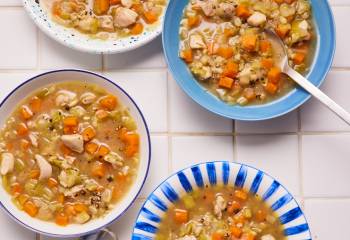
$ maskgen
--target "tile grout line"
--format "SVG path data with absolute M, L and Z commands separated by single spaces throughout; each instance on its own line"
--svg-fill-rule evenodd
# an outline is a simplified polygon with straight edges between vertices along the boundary
M 232 124 L 233 129 L 232 131 L 233 137 L 232 135 L 233 143 L 233 162 L 238 162 L 238 152 L 237 137 L 235 134 L 236 130 L 236 121 L 234 120 L 233 119 Z
M 304 194 L 303 177 L 303 173 L 302 150 L 302 136 L 301 132 L 302 128 L 301 115 L 301 108 L 298 108 L 297 112 L 298 128 L 297 138 L 298 138 L 298 161 L 299 182 L 299 188 L 300 186 L 299 193 L 300 195 L 302 208 L 304 209 L 305 205 L 304 200 Z
M 296 131 L 298 132 L 287 132 L 265 133 L 246 133 L 224 132 L 151 132 L 149 133 L 153 136 L 184 136 L 268 136 L 283 135 L 298 136 L 296 135 L 307 136 L 313 136 L 334 135 L 350 135 L 350 131 L 333 131 L 325 132 L 327 131 L 321 132 L 300 132 Z
M 169 176 L 172 172 L 173 165 L 172 162 L 172 139 L 173 141 L 171 134 L 169 134 L 170 132 L 171 122 L 170 103 L 170 94 L 169 71 L 166 71 L 166 91 L 167 95 L 166 99 L 167 113 L 167 133 L 166 133 L 168 144 L 168 174 Z

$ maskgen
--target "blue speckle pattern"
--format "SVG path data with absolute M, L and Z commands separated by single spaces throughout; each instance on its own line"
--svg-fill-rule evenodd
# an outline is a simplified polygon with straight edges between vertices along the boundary
M 67 28 L 56 23 L 51 20 L 51 16 L 48 15 L 35 0 L 23 0 L 24 6 L 30 16 L 40 29 L 49 36 L 64 45 L 71 48 L 82 51 L 97 54 L 109 54 L 129 51 L 142 46 L 154 39 L 162 33 L 162 23 L 164 19 L 165 11 L 163 13 L 160 17 L 157 26 L 146 26 L 144 32 L 140 35 L 112 40 L 104 40 L 94 39 L 71 28 Z
M 224 161 L 218 161 L 199 164 L 180 171 L 171 176 L 160 185 L 149 197 L 144 204 L 137 218 L 133 232 L 132 239 L 137 240 L 154 240 L 155 235 L 164 214 L 160 214 L 158 210 L 166 211 L 174 202 L 188 192 L 192 191 L 207 185 L 221 185 L 226 184 L 233 187 L 242 187 L 254 194 L 262 197 L 271 208 L 275 210 L 284 228 L 284 233 L 287 240 L 300 240 L 311 239 L 311 234 L 306 220 L 299 205 L 288 191 L 282 185 L 267 174 L 261 171 L 246 165 Z M 168 198 L 169 202 L 161 200 Z M 203 177 L 207 174 L 208 178 Z

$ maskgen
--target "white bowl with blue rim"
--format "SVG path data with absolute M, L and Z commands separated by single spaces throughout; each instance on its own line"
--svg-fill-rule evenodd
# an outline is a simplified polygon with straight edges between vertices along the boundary
M 189 70 L 185 62 L 179 58 L 179 29 L 184 9 L 188 3 L 188 0 L 178 0 L 169 2 L 164 21 L 163 34 L 163 47 L 167 63 L 174 78 L 183 90 L 196 102 L 208 110 L 222 116 L 237 120 L 254 121 L 270 119 L 283 115 L 295 109 L 307 101 L 311 96 L 309 93 L 298 87 L 293 90 L 286 95 L 272 102 L 265 104 L 248 106 L 230 105 L 222 101 L 203 88 L 195 79 Z M 327 0 L 308 0 L 311 2 L 317 40 L 314 59 L 309 72 L 306 77 L 315 85 L 319 87 L 323 82 L 331 67 L 335 50 L 335 25 L 331 9 Z
M 23 211 L 19 210 L 13 203 L 10 196 L 1 185 L 0 188 L 0 198 L 1 208 L 18 223 L 31 230 L 45 235 L 59 238 L 76 237 L 93 234 L 103 229 L 123 215 L 128 208 L 132 205 L 139 193 L 146 179 L 149 169 L 151 154 L 151 145 L 149 133 L 147 125 L 142 113 L 136 103 L 117 83 L 95 73 L 81 70 L 71 70 L 70 69 L 47 72 L 34 77 L 24 82 L 7 95 L 0 105 L 0 126 L 3 126 L 7 118 L 17 106 L 17 104 L 30 94 L 35 91 L 49 84 L 53 84 L 61 82 L 74 81 L 85 82 L 98 85 L 118 97 L 125 107 L 127 107 L 137 124 L 140 137 L 140 163 L 138 173 L 135 181 L 127 194 L 123 197 L 121 201 L 117 203 L 113 209 L 103 217 L 90 221 L 84 224 L 73 224 L 63 227 L 59 226 L 53 222 L 44 221 L 31 217 Z M 96 239 L 92 237 L 87 239 Z
M 266 204 L 272 208 L 278 216 L 280 221 L 284 228 L 284 234 L 287 240 L 311 240 L 312 238 L 307 221 L 298 203 L 283 185 L 269 175 L 255 168 L 242 164 L 224 161 L 210 162 L 198 164 L 180 171 L 171 176 L 158 186 L 149 196 L 140 211 L 135 224 L 131 239 L 134 240 L 153 240 L 160 224 L 167 210 L 179 199 L 192 191 L 206 186 L 225 185 L 238 187 L 246 190 L 261 197 Z
M 98 54 L 104 53 L 105 54 L 110 54 L 124 52 L 132 50 L 142 46 L 151 41 L 161 34 L 162 28 L 162 23 L 165 15 L 164 10 L 156 26 L 145 26 L 144 32 L 139 35 L 110 40 L 106 40 L 94 39 L 85 34 L 83 34 L 72 28 L 65 27 L 51 20 L 51 16 L 41 7 L 38 0 L 23 0 L 23 4 L 29 15 L 39 28 L 51 38 L 66 46 L 80 51 Z

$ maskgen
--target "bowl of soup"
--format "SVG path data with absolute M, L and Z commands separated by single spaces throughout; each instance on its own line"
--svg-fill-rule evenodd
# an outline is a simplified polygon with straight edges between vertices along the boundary
M 38 26 L 42 30 L 49 36 L 64 45 L 82 51 L 99 54 L 104 53 L 108 54 L 128 51 L 141 46 L 151 41 L 161 33 L 161 27 L 165 10 L 168 0 L 39 0 L 23 0 L 24 6 L 30 16 Z
M 223 161 L 198 164 L 177 172 L 162 183 L 149 196 L 140 211 L 135 224 L 132 239 L 143 240 L 221 240 L 229 239 L 234 240 L 298 240 L 311 239 L 311 235 L 307 221 L 300 207 L 297 202 L 284 186 L 268 174 L 247 165 Z
M 262 1 L 248 0 L 228 1 L 208 0 L 194 0 L 170 2 L 166 15 L 163 34 L 163 43 L 166 59 L 175 80 L 192 99 L 207 109 L 222 116 L 239 120 L 263 120 L 279 116 L 293 110 L 309 99 L 310 95 L 296 85 L 292 79 L 282 73 L 278 66 L 278 60 L 282 49 L 266 34 L 266 29 L 273 31 L 282 39 L 288 54 L 289 64 L 296 70 L 307 77 L 314 84 L 318 86 L 322 83 L 331 66 L 335 48 L 335 37 L 334 22 L 331 10 L 327 1 L 302 0 L 284 1 L 266 0 Z
M 59 70 L 41 74 L 30 79 L 13 90 L 0 105 L 1 118 L 0 143 L 1 205 L 15 221 L 36 232 L 55 237 L 73 237 L 93 233 L 106 226 L 123 214 L 133 202 L 144 184 L 148 171 L 150 160 L 150 140 L 147 125 L 141 111 L 130 96 L 114 82 L 94 73 L 78 70 Z

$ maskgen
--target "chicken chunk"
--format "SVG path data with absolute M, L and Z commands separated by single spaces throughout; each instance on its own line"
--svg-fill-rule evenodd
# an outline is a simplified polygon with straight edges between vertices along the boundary
M 96 95 L 95 94 L 90 92 L 85 92 L 87 93 L 82 94 L 80 98 L 81 103 L 85 105 L 87 105 L 93 103 L 96 98 Z M 113 20 L 112 23 L 113 25 Z
M 272 235 L 268 234 L 267 234 L 263 236 L 262 235 L 261 240 L 275 240 L 275 239 Z
M 73 92 L 65 90 L 61 90 L 57 92 L 57 95 L 55 100 L 56 106 L 62 107 L 67 106 L 72 107 L 78 103 L 77 94 Z
M 133 0 L 121 0 L 121 3 L 124 7 L 129 8 L 133 5 Z
M 76 152 L 78 153 L 82 153 L 84 150 L 84 141 L 82 135 L 78 134 L 74 134 L 70 135 L 63 135 L 62 134 L 61 139 L 64 145 L 71 149 L 71 150 Z
M 221 17 L 225 18 L 229 18 L 233 17 L 233 13 L 235 8 L 233 4 L 231 3 L 220 3 L 219 8 L 217 10 L 218 15 Z
M 198 34 L 192 34 L 190 37 L 190 47 L 193 49 L 202 49 L 206 47 L 206 45 L 204 41 L 202 36 Z
M 2 153 L 1 158 L 2 158 L 1 163 L 1 175 L 6 175 L 8 173 L 13 171 L 14 165 L 14 157 L 12 153 Z
M 35 158 L 40 170 L 40 174 L 39 178 L 40 180 L 50 178 L 52 174 L 52 167 L 50 163 L 42 156 L 36 153 Z
M 227 206 L 227 202 L 220 193 L 216 197 L 214 205 L 214 212 L 218 219 L 221 219 L 222 217 L 222 212 Z
M 114 17 L 114 25 L 117 27 L 127 27 L 135 23 L 138 16 L 138 14 L 134 11 L 130 9 L 123 7 L 118 7 L 116 11 Z
M 261 25 L 265 23 L 267 19 L 266 17 L 267 16 L 262 13 L 258 12 L 254 12 L 247 20 L 248 24 L 252 25 L 250 26 L 254 26 L 256 27 Z
M 112 16 L 102 16 L 97 19 L 99 19 L 100 27 L 103 30 L 108 32 L 112 32 L 114 31 L 113 18 Z
M 217 6 L 217 2 L 214 0 L 206 0 L 208 1 L 199 2 L 199 4 L 204 14 L 209 17 L 214 16 L 216 12 L 215 10 Z

